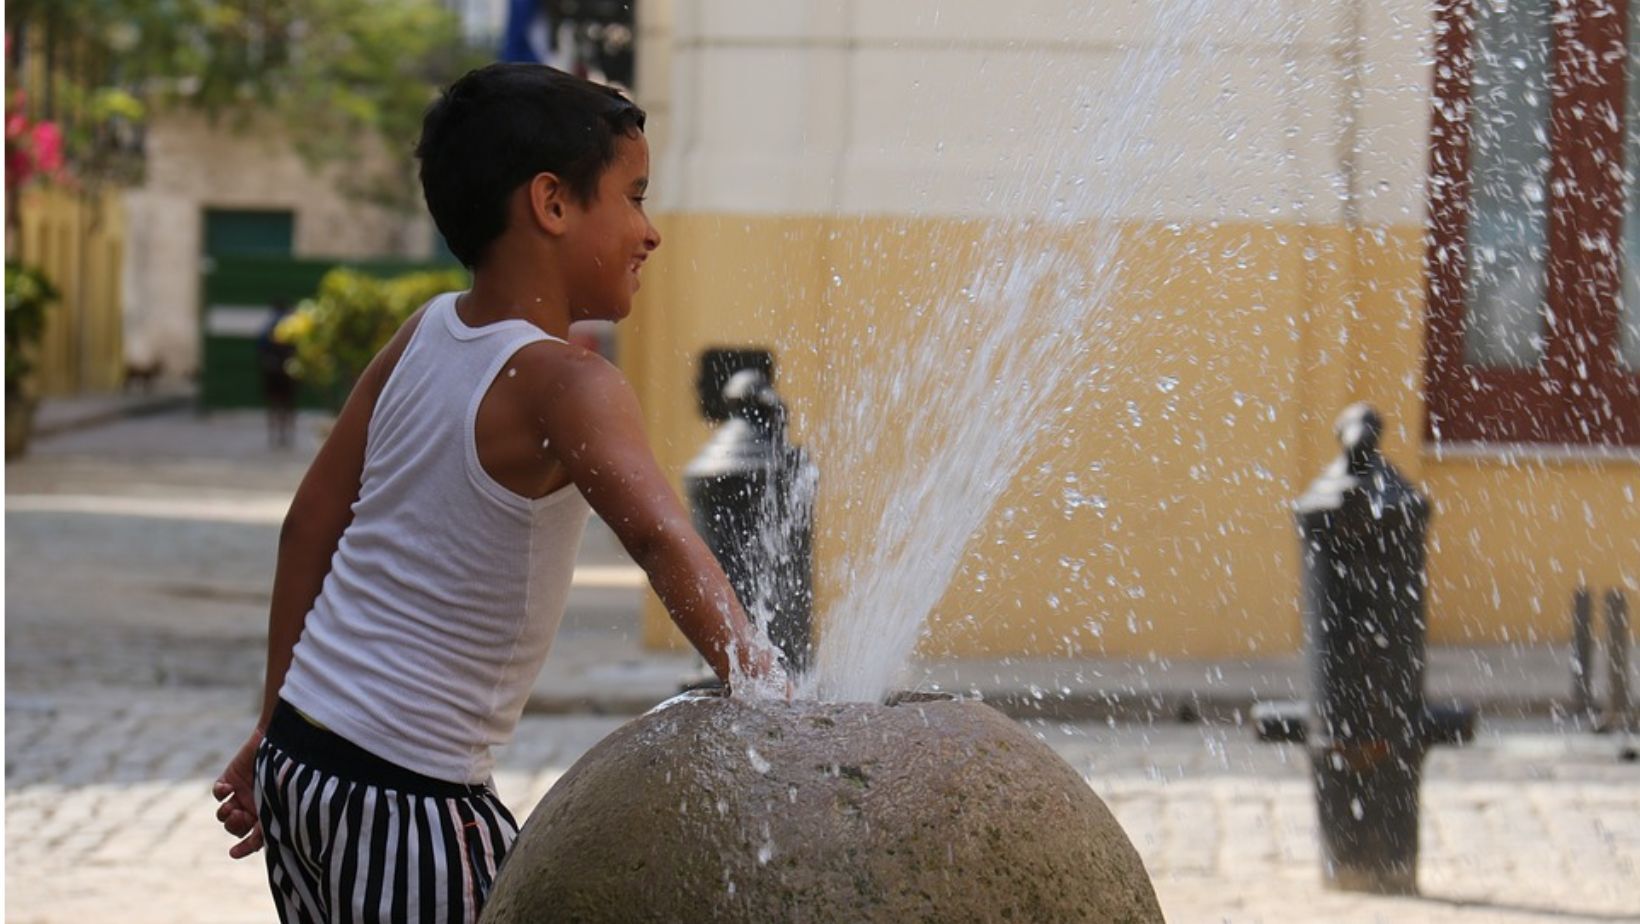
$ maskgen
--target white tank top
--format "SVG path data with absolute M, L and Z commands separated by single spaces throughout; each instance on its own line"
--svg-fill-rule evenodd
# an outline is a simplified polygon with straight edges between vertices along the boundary
M 462 323 L 455 310 L 456 292 L 434 298 L 382 390 L 369 423 L 361 489 L 323 587 L 305 623 L 280 695 L 302 713 L 370 752 L 423 775 L 453 782 L 480 783 L 490 778 L 493 747 L 509 741 L 562 617 L 589 508 L 573 484 L 537 500 L 523 497 L 498 484 L 480 465 L 474 427 L 481 400 L 511 357 L 525 345 L 554 339 L 526 321 L 510 320 L 475 328 Z

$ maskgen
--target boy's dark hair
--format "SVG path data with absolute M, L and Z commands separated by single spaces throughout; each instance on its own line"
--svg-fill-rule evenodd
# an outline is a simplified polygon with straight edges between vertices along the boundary
M 641 133 L 645 122 L 645 112 L 617 91 L 542 65 L 502 63 L 471 71 L 446 89 L 426 113 L 416 155 L 420 160 L 420 178 L 429 211 L 452 253 L 469 269 L 480 264 L 489 245 L 506 230 L 506 201 L 519 186 L 543 171 L 558 175 L 577 202 L 594 200 L 600 175 L 615 158 L 617 137 Z

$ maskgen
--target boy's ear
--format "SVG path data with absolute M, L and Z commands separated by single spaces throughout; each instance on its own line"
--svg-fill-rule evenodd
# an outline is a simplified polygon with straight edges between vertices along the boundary
M 557 176 L 549 172 L 543 172 L 533 177 L 527 187 L 528 207 L 532 218 L 537 227 L 551 236 L 561 235 L 567 229 L 568 215 L 567 189 Z

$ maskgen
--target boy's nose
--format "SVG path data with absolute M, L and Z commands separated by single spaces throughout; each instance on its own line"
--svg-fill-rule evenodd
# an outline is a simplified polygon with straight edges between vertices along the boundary
M 646 226 L 647 232 L 644 241 L 645 247 L 647 251 L 652 251 L 656 249 L 660 246 L 662 238 L 660 233 L 652 221 L 646 221 Z

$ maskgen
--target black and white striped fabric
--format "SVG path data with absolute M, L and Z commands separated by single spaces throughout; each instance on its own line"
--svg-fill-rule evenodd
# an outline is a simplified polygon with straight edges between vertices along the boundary
M 488 786 L 458 787 L 462 792 L 419 793 L 350 780 L 297 759 L 265 739 L 257 757 L 257 796 L 269 877 L 280 920 L 286 924 L 356 924 L 416 922 L 423 924 L 470 924 L 477 920 L 504 855 L 519 833 L 516 822 Z

